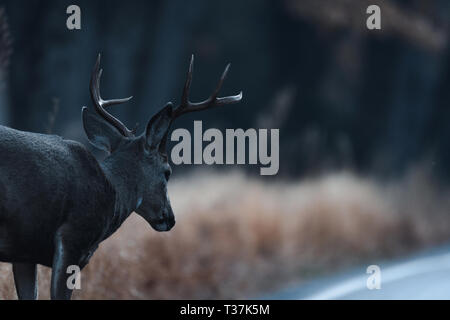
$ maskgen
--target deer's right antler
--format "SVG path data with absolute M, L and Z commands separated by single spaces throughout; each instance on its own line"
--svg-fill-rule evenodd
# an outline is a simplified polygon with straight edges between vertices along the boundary
M 130 137 L 134 136 L 134 130 L 129 130 L 120 120 L 116 118 L 105 110 L 104 108 L 109 106 L 123 103 L 128 101 L 132 99 L 132 96 L 126 98 L 120 99 L 102 100 L 100 93 L 100 81 L 103 69 L 100 69 L 100 61 L 101 55 L 99 54 L 97 58 L 96 63 L 93 70 L 90 83 L 90 91 L 92 100 L 95 108 L 98 114 L 117 129 L 118 129 L 121 134 L 126 137 Z
M 184 88 L 180 105 L 174 110 L 172 114 L 174 119 L 178 117 L 183 114 L 196 111 L 199 111 L 215 107 L 236 103 L 241 101 L 242 97 L 242 91 L 238 94 L 233 96 L 219 97 L 218 96 L 220 90 L 226 77 L 230 67 L 230 64 L 227 65 L 222 75 L 216 88 L 211 96 L 207 99 L 203 101 L 199 102 L 189 102 L 189 95 L 193 71 L 194 57 L 192 54 L 191 58 L 188 72 L 187 77 Z

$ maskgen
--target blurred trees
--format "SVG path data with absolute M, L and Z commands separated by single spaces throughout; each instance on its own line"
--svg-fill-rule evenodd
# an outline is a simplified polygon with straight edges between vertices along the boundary
M 387 174 L 399 173 L 410 164 L 426 158 L 444 173 L 450 174 L 450 130 L 446 120 L 450 118 L 450 74 L 448 42 L 450 3 L 443 0 L 430 2 L 416 1 L 302 0 L 194 1 L 78 1 L 82 14 L 82 30 L 70 31 L 65 28 L 67 0 L 19 1 L 5 0 L 3 5 L 8 16 L 14 49 L 8 79 L 10 125 L 20 129 L 44 132 L 55 100 L 59 101 L 59 110 L 52 132 L 84 142 L 80 119 L 81 106 L 90 104 L 88 85 L 91 69 L 98 51 L 103 53 L 102 65 L 104 69 L 102 91 L 104 98 L 135 96 L 131 103 L 111 110 L 132 127 L 138 121 L 142 130 L 150 116 L 168 101 L 179 102 L 190 54 L 195 53 L 196 61 L 192 92 L 192 100 L 202 99 L 211 92 L 227 61 L 233 63 L 222 94 L 232 94 L 242 89 L 244 93 L 244 103 L 181 119 L 175 124 L 190 129 L 192 120 L 202 118 L 206 127 L 230 128 L 275 125 L 280 127 L 280 174 L 286 176 L 318 172 L 325 169 L 350 166 L 358 170 L 374 170 Z M 382 12 L 382 31 L 365 30 L 365 9 L 369 3 L 380 5 Z
M 8 74 L 8 67 L 12 51 L 12 47 L 11 40 L 7 18 L 4 9 L 0 7 L 0 123 L 7 123 L 9 120 L 9 113 L 10 109 L 9 102 L 9 95 L 7 78 Z

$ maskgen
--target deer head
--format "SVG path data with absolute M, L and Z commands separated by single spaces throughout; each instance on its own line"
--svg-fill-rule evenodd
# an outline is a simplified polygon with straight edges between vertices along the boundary
M 144 132 L 140 135 L 135 134 L 136 129 L 130 130 L 119 120 L 105 110 L 107 107 L 129 101 L 132 97 L 123 99 L 103 100 L 100 94 L 100 80 L 102 72 L 100 68 L 100 56 L 99 54 L 92 75 L 90 85 L 90 91 L 94 106 L 94 111 L 83 106 L 82 113 L 84 129 L 91 144 L 97 148 L 109 153 L 103 163 L 110 173 L 109 177 L 116 190 L 117 196 L 120 202 L 119 206 L 129 213 L 135 211 L 148 221 L 153 228 L 158 231 L 168 231 L 174 226 L 175 220 L 167 192 L 167 185 L 171 172 L 166 151 L 166 143 L 170 126 L 173 121 L 182 114 L 222 106 L 239 102 L 242 98 L 242 92 L 234 96 L 218 97 L 219 91 L 228 72 L 230 65 L 226 67 L 215 90 L 209 98 L 201 102 L 189 102 L 189 93 L 192 79 L 194 56 L 191 57 L 188 73 L 180 104 L 176 107 L 169 103 L 150 119 Z

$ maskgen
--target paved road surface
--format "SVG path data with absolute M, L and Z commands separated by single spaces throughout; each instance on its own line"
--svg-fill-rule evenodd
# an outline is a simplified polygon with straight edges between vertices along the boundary
M 381 272 L 381 288 L 372 290 L 367 289 L 367 280 L 370 275 L 366 273 L 367 265 L 345 272 L 316 279 L 265 297 L 271 299 L 450 299 L 450 244 L 436 249 L 425 251 L 397 261 L 383 261 L 370 263 L 379 265 Z

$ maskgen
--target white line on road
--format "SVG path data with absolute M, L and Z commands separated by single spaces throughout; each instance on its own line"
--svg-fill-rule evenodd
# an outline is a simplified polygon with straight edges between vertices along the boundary
M 382 269 L 381 276 L 382 285 L 409 277 L 436 271 L 450 270 L 450 253 L 449 253 L 423 258 L 419 258 L 415 260 L 398 264 L 398 265 Z M 330 287 L 322 291 L 302 299 L 315 300 L 340 299 L 347 295 L 363 289 L 368 290 L 366 286 L 366 282 L 369 275 L 365 274 L 364 276 L 359 276 L 346 280 L 339 284 Z

